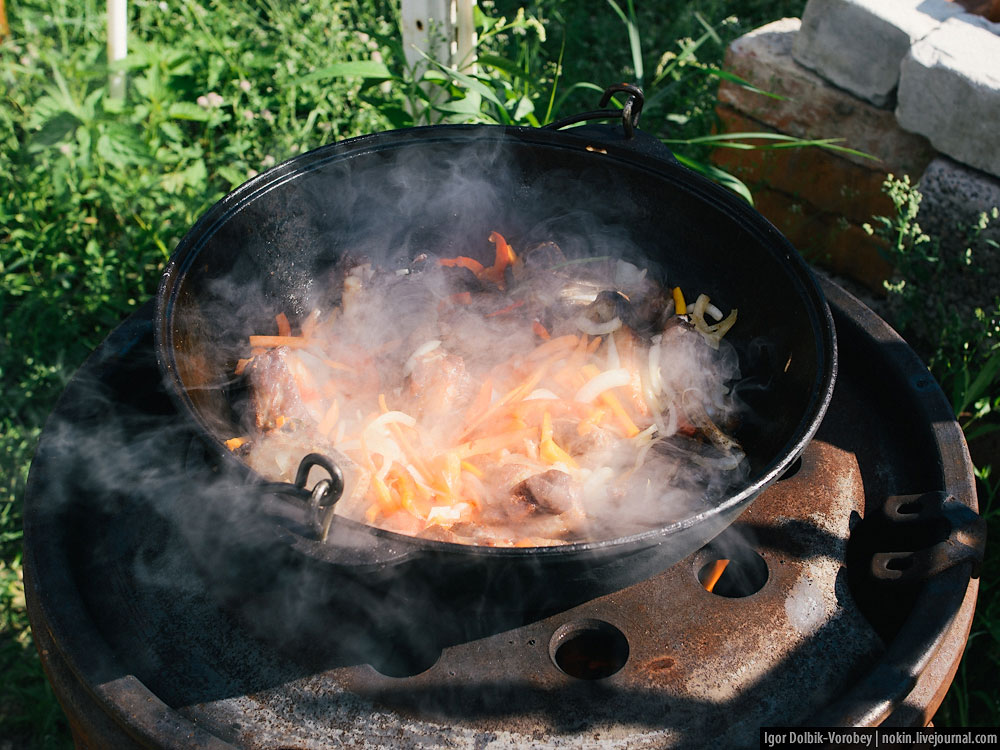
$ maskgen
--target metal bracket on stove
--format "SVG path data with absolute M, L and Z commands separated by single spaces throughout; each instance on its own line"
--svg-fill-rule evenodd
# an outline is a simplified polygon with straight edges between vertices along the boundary
M 986 522 L 981 516 L 946 492 L 934 491 L 919 494 L 890 496 L 881 510 L 884 518 L 894 529 L 920 539 L 938 539 L 915 551 L 880 552 L 873 555 L 870 574 L 878 581 L 905 583 L 922 582 L 947 569 L 966 562 L 972 562 L 972 578 L 979 578 L 984 555 L 986 535 Z

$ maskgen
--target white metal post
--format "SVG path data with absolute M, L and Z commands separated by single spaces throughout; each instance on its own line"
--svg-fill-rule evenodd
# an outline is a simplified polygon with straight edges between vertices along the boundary
M 475 0 L 401 0 L 402 40 L 407 61 L 419 77 L 428 66 L 424 54 L 445 65 L 469 73 L 475 73 L 475 58 L 476 36 L 473 15 Z M 433 96 L 433 87 L 425 83 L 424 90 Z
M 107 55 L 109 64 L 122 60 L 127 56 L 127 0 L 107 0 Z M 113 71 L 109 76 L 109 97 L 117 99 L 124 99 L 126 86 L 125 75 L 123 71 Z

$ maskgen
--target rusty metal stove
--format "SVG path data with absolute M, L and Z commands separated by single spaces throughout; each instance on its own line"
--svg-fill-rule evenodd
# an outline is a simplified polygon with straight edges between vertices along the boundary
M 151 440 L 141 437 L 150 425 L 174 424 L 170 406 L 157 390 L 148 309 L 123 324 L 73 380 L 44 434 L 30 479 L 25 511 L 25 579 L 33 631 L 49 678 L 70 720 L 78 748 L 174 747 L 279 749 L 341 747 L 729 747 L 756 746 L 758 727 L 781 725 L 925 725 L 945 696 L 967 641 L 978 587 L 973 568 L 982 543 L 969 452 L 943 396 L 915 355 L 879 318 L 839 288 L 825 283 L 838 331 L 842 365 L 832 405 L 819 431 L 797 465 L 769 490 L 715 543 L 647 581 L 567 609 L 504 623 L 466 611 L 476 636 L 415 656 L 390 636 L 368 633 L 340 611 L 300 640 L 278 644 L 261 637 L 253 619 L 276 613 L 220 604 L 177 536 L 169 507 L 189 466 L 183 429 L 171 426 Z M 698 581 L 705 568 L 721 556 L 733 560 L 712 594 Z M 138 476 L 163 488 L 151 502 L 132 491 Z M 100 477 L 110 452 L 130 451 L 133 457 L 116 462 L 115 475 Z M 98 447 L 79 436 L 105 434 Z M 298 614 L 277 612 L 287 622 Z

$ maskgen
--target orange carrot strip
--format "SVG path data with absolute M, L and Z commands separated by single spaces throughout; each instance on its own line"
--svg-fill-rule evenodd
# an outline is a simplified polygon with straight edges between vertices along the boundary
M 317 427 L 318 431 L 325 437 L 329 437 L 330 433 L 338 420 L 339 414 L 339 400 L 334 400 Z
M 551 339 L 551 334 L 538 319 L 534 319 L 532 325 L 532 329 L 534 333 L 542 339 L 547 341 Z
M 539 452 L 540 457 L 549 463 L 562 463 L 572 468 L 576 468 L 577 465 L 574 459 L 564 450 L 555 443 L 552 436 L 552 426 L 550 413 L 545 411 L 543 417 L 540 435 Z
M 492 453 L 506 448 L 519 447 L 525 439 L 534 437 L 536 430 L 531 428 L 514 431 L 477 439 L 458 445 L 454 450 L 455 454 L 462 460 L 466 460 L 470 457 Z
M 292 348 L 303 348 L 309 346 L 311 342 L 303 336 L 283 336 L 251 335 L 249 338 L 249 343 L 251 347 L 273 348 L 281 346 L 286 346 Z
M 600 398 L 611 410 L 614 415 L 625 430 L 625 434 L 629 437 L 635 437 L 640 431 L 613 392 L 614 389 L 609 389 L 600 394 Z M 600 370 L 593 364 L 589 364 L 583 367 L 584 374 L 590 379 L 600 374 Z
M 291 327 L 288 319 L 284 312 L 280 312 L 275 317 L 279 337 L 280 336 L 291 336 Z
M 322 359 L 323 363 L 332 369 L 348 372 L 353 374 L 357 374 L 357 370 L 351 366 L 329 359 Z
M 301 332 L 303 337 L 308 338 L 314 333 L 319 322 L 320 312 L 318 309 L 314 309 L 301 323 Z
M 549 355 L 555 352 L 560 352 L 564 349 L 576 347 L 579 340 L 577 336 L 570 334 L 548 340 L 538 346 L 526 356 L 530 359 L 535 359 Z
M 515 302 L 503 308 L 487 314 L 484 317 L 488 318 L 506 314 L 524 305 L 525 301 L 523 299 Z
M 248 441 L 248 437 L 235 437 L 225 441 L 225 445 L 230 451 L 234 451 L 244 444 Z
M 429 484 L 433 481 L 433 475 L 429 470 L 420 453 L 415 450 L 404 434 L 399 424 L 394 422 L 391 422 L 387 425 L 396 442 L 424 480 Z
M 461 433 L 463 437 L 467 436 L 486 419 L 495 415 L 499 409 L 508 403 L 522 399 L 532 391 L 545 374 L 552 363 L 551 360 L 544 363 L 525 381 L 520 385 L 511 390 L 467 426 Z
M 592 431 L 603 418 L 606 412 L 604 408 L 599 407 L 594 409 L 589 416 L 582 420 L 577 425 L 577 433 L 582 437 Z
M 466 256 L 458 256 L 454 258 L 439 259 L 439 264 L 448 267 L 462 267 L 470 270 L 478 276 L 485 270 L 483 265 L 474 259 Z
M 490 242 L 495 244 L 496 249 L 494 267 L 503 270 L 517 259 L 515 254 L 503 236 L 497 232 L 493 231 L 488 238 Z
M 236 367 L 234 371 L 234 375 L 242 375 L 246 368 L 252 360 L 254 358 L 242 358 L 238 359 Z

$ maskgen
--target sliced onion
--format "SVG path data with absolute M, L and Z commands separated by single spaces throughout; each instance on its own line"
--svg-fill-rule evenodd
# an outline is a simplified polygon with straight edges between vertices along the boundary
M 609 334 L 621 327 L 622 323 L 621 319 L 617 316 L 604 323 L 595 323 L 583 315 L 579 315 L 574 321 L 577 327 L 586 334 L 596 336 Z
M 608 337 L 608 349 L 606 366 L 608 370 L 620 368 L 621 366 L 620 356 L 617 347 L 614 334 Z
M 705 312 L 716 321 L 720 321 L 724 316 L 720 309 L 711 303 L 707 303 L 705 308 Z
M 365 428 L 366 439 L 370 431 L 374 433 L 390 423 L 399 423 L 409 427 L 416 426 L 416 421 L 412 416 L 400 411 L 388 411 L 375 419 Z
M 404 364 L 403 371 L 404 376 L 408 376 L 412 372 L 420 358 L 441 346 L 442 342 L 439 340 L 429 340 L 415 350 Z
M 660 361 L 661 357 L 661 340 L 657 337 L 648 350 L 648 378 L 649 388 L 654 396 L 659 396 L 663 390 L 663 385 Z
M 577 391 L 573 400 L 583 403 L 590 403 L 605 391 L 615 387 L 621 387 L 631 384 L 631 372 L 624 367 L 612 370 L 607 370 L 595 376 Z
M 543 388 L 540 388 L 533 391 L 523 399 L 524 401 L 535 400 L 560 400 L 560 397 L 551 390 Z

